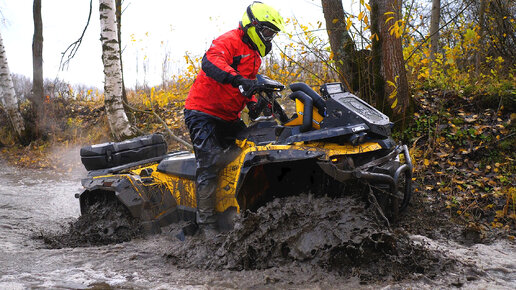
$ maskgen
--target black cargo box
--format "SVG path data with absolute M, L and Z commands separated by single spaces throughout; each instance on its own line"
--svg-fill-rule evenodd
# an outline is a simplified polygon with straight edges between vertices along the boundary
M 166 154 L 167 150 L 167 144 L 162 134 L 152 134 L 131 139 L 121 142 L 113 142 L 105 143 L 82 147 L 80 151 L 81 160 L 83 164 L 88 171 L 108 168 L 142 160 L 157 157 Z

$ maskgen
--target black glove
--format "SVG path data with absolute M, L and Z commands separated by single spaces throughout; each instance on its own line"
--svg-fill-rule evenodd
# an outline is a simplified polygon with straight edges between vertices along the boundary
M 258 104 L 255 102 L 251 101 L 247 103 L 247 107 L 249 111 L 249 113 L 248 114 L 251 119 L 254 120 L 259 116 L 261 112 L 261 108 L 259 108 Z
M 251 101 L 250 100 L 247 104 L 247 108 L 249 109 L 249 117 L 253 120 L 255 120 L 259 115 L 263 113 L 264 116 L 271 116 L 272 112 L 270 108 L 269 109 L 269 104 L 267 100 L 260 96 L 257 102 Z
M 236 75 L 231 83 L 231 84 L 233 87 L 238 88 L 241 86 L 244 92 L 246 92 L 252 89 L 258 82 L 257 80 L 253 80 L 242 77 L 244 76 L 238 75 L 237 76 Z M 251 96 L 247 96 L 250 98 L 251 98 Z

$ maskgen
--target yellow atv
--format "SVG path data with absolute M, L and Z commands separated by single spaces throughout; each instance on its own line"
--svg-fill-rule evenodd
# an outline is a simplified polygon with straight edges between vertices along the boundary
M 296 103 L 296 113 L 289 118 L 277 101 L 284 86 L 280 83 L 260 75 L 257 87 L 245 93 L 258 95 L 257 107 L 263 112 L 249 127 L 241 132 L 235 144 L 226 154 L 226 164 L 220 173 L 216 198 L 216 208 L 220 229 L 231 229 L 233 225 L 231 216 L 235 213 L 256 209 L 275 198 L 303 193 L 317 195 L 338 196 L 360 190 L 365 192 L 371 202 L 381 206 L 385 218 L 394 219 L 408 204 L 411 196 L 412 164 L 406 145 L 396 145 L 390 136 L 392 124 L 386 116 L 359 98 L 344 90 L 340 83 L 329 83 L 321 86 L 321 96 L 304 83 L 290 84 L 291 93 L 288 97 Z M 122 203 L 133 217 L 150 233 L 160 232 L 160 227 L 181 221 L 195 221 L 196 211 L 195 180 L 196 164 L 194 154 L 187 151 L 167 152 L 167 146 L 162 135 L 154 134 L 116 143 L 107 143 L 83 147 L 81 151 L 81 159 L 89 174 L 82 182 L 84 190 L 75 196 L 79 199 L 82 214 L 98 202 L 116 201 Z

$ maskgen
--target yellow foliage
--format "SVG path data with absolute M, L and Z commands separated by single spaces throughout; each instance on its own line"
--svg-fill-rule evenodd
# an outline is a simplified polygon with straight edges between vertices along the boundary
M 346 30 L 349 30 L 352 24 L 351 17 L 351 16 L 347 18 L 346 23 Z
M 397 106 L 398 102 L 398 98 L 396 98 L 392 104 L 391 107 L 391 109 L 393 109 Z

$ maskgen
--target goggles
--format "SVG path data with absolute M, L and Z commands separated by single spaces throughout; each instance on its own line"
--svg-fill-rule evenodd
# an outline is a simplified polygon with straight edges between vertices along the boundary
M 278 32 L 277 31 L 270 28 L 266 26 L 262 26 L 259 30 L 259 31 L 266 42 L 267 41 L 272 41 L 272 40 Z

